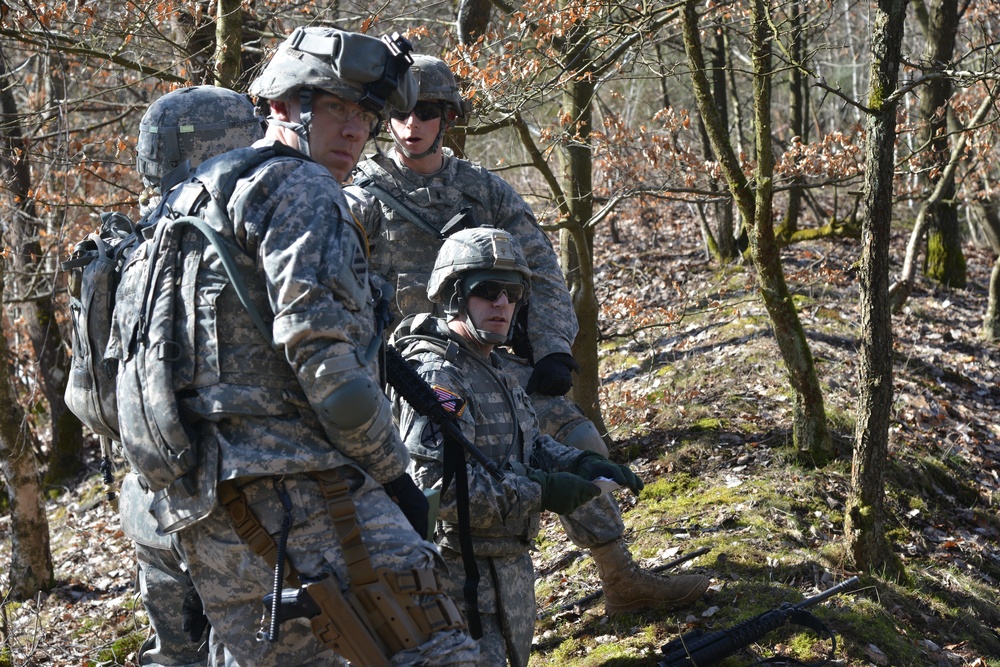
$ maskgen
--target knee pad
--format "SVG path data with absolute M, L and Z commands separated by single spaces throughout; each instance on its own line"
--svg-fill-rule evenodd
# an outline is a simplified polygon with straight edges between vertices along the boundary
M 581 450 L 595 452 L 604 457 L 608 457 L 608 449 L 596 426 L 589 419 L 578 420 L 565 425 L 555 434 L 554 438 L 564 445 Z

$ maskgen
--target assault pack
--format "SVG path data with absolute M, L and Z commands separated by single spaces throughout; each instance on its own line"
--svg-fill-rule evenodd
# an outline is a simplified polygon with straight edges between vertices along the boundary
M 122 267 L 114 315 L 114 327 L 111 356 L 118 356 L 120 365 L 117 384 L 118 408 L 125 456 L 149 490 L 156 492 L 171 487 L 171 495 L 192 496 L 199 490 L 192 473 L 201 461 L 196 430 L 199 416 L 182 408 L 177 395 L 194 389 L 192 372 L 182 364 L 192 356 L 193 336 L 183 323 L 191 323 L 192 313 L 181 310 L 193 302 L 193 292 L 203 286 L 196 281 L 204 253 L 211 244 L 219 261 L 212 263 L 212 283 L 219 289 L 230 284 L 267 344 L 272 347 L 271 329 L 247 294 L 245 282 L 253 276 L 253 260 L 233 241 L 224 239 L 217 231 L 232 227 L 225 209 L 239 177 L 279 153 L 281 149 L 248 147 L 231 151 L 204 163 L 190 178 L 166 195 L 149 218 L 151 224 L 140 229 L 141 240 Z
M 172 486 L 188 497 L 199 491 L 191 474 L 199 460 L 192 416 L 178 407 L 177 392 L 185 390 L 185 380 L 175 375 L 175 363 L 180 357 L 183 333 L 175 328 L 178 289 L 194 289 L 194 278 L 207 243 L 213 246 L 220 259 L 222 279 L 232 285 L 264 339 L 271 345 L 270 329 L 247 296 L 234 255 L 244 253 L 233 243 L 224 241 L 215 230 L 229 225 L 225 207 L 239 177 L 265 161 L 285 152 L 281 147 L 236 149 L 216 158 L 178 186 L 189 188 L 181 203 L 166 195 L 158 208 L 136 224 L 120 213 L 103 213 L 101 229 L 80 242 L 62 268 L 72 270 L 70 300 L 73 335 L 73 355 L 65 399 L 68 407 L 85 425 L 104 439 L 121 440 L 126 457 L 148 490 L 158 491 Z

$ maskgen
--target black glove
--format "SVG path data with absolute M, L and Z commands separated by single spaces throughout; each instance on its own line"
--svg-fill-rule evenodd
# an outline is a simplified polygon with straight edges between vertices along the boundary
M 571 513 L 587 502 L 601 495 L 601 489 L 580 476 L 567 472 L 553 472 L 548 473 L 536 470 L 532 470 L 525 476 L 542 486 L 541 509 L 549 511 L 562 515 Z
M 202 600 L 190 582 L 189 583 L 190 588 L 183 601 L 181 610 L 182 620 L 182 630 L 188 634 L 189 641 L 196 643 L 200 643 L 207 627 L 210 625 L 207 617 L 204 613 Z
M 389 496 L 401 509 L 415 531 L 423 539 L 428 535 L 429 521 L 428 517 L 429 509 L 429 503 L 422 490 L 418 488 L 408 473 L 404 473 L 383 486 Z
M 572 372 L 580 372 L 580 367 L 572 356 L 566 353 L 553 353 L 539 359 L 534 365 L 534 369 L 526 387 L 526 393 L 531 394 L 537 392 L 544 395 L 555 396 L 565 395 L 573 386 Z
M 620 485 L 628 487 L 636 496 L 644 487 L 644 483 L 628 466 L 614 463 L 597 453 L 588 451 L 581 454 L 574 463 L 573 472 L 588 480 L 592 481 L 600 477 L 611 479 Z

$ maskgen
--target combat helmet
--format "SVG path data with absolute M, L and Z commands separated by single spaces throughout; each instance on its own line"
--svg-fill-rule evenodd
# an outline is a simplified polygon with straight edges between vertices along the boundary
M 163 177 L 186 160 L 193 168 L 210 157 L 235 149 L 248 146 L 264 136 L 262 121 L 247 96 L 225 88 L 207 85 L 177 89 L 164 95 L 150 105 L 140 122 L 137 150 L 137 170 L 148 188 L 158 188 Z
M 420 159 L 435 152 L 439 147 L 445 131 L 459 120 L 467 117 L 470 106 L 468 101 L 462 98 L 455 76 L 446 62 L 439 58 L 424 54 L 414 54 L 412 70 L 416 79 L 418 88 L 417 102 L 442 104 L 442 120 L 436 139 L 428 149 L 419 153 L 412 153 L 397 136 L 390 124 L 389 129 L 397 150 L 412 159 Z
M 410 71 L 412 45 L 397 33 L 380 40 L 370 36 L 326 27 L 299 27 L 294 30 L 279 47 L 261 73 L 250 85 L 248 92 L 263 99 L 288 101 L 297 98 L 300 103 L 301 122 L 297 123 L 271 121 L 295 131 L 300 139 L 299 150 L 308 155 L 309 126 L 312 115 L 312 100 L 315 91 L 327 92 L 358 105 L 383 119 L 388 109 L 410 110 L 416 101 L 416 83 Z M 369 130 L 374 134 L 377 130 L 376 122 Z
M 531 273 L 520 245 L 514 237 L 506 231 L 491 227 L 477 227 L 458 231 L 446 239 L 439 250 L 427 287 L 428 298 L 433 302 L 443 304 L 446 313 L 453 316 L 469 318 L 465 308 L 468 295 L 476 286 L 485 281 L 515 282 L 524 285 L 524 296 L 515 304 L 515 316 L 518 309 L 526 303 L 530 291 Z M 501 336 L 479 329 L 469 320 L 470 330 L 480 342 L 494 344 L 504 343 L 508 336 Z

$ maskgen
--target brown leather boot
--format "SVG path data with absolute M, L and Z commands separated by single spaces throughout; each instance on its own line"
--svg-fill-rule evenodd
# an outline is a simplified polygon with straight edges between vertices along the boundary
M 607 614 L 613 615 L 661 605 L 680 606 L 692 603 L 705 592 L 709 584 L 709 578 L 699 574 L 669 576 L 659 575 L 643 569 L 636 563 L 622 540 L 617 541 L 591 549 L 591 554 L 597 566 L 602 582 Z

